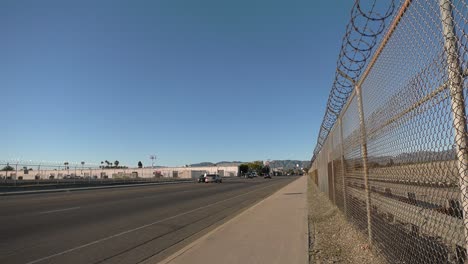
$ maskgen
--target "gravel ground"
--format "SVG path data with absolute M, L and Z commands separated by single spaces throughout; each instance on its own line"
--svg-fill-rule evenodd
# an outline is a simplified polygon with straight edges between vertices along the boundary
M 310 240 L 309 253 L 310 259 L 309 264 L 334 263 L 354 263 L 358 264 L 365 263 L 386 263 L 382 258 L 375 256 L 369 248 L 366 236 L 359 232 L 350 224 L 346 221 L 344 216 L 338 208 L 331 203 L 326 195 L 319 190 L 310 177 L 308 183 L 309 226 Z

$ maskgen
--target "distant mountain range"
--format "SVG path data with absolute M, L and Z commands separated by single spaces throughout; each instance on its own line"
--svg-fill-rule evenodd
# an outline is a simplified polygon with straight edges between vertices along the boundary
M 368 158 L 370 163 L 378 164 L 384 166 L 391 163 L 397 164 L 418 163 L 425 162 L 440 161 L 455 160 L 456 158 L 455 149 L 448 149 L 450 150 L 434 151 L 419 151 L 408 153 L 401 153 L 395 156 L 373 156 L 371 153 Z M 270 160 L 270 168 L 281 168 L 284 170 L 295 169 L 297 164 L 299 168 L 310 168 L 310 161 L 292 160 Z M 243 163 L 247 163 L 249 162 L 235 161 L 222 161 L 217 163 L 207 162 L 203 162 L 195 164 L 191 164 L 190 167 L 215 166 L 238 166 Z M 360 161 L 361 157 L 356 159 Z M 351 161 L 352 159 L 348 160 Z
M 310 165 L 310 161 L 290 160 L 274 160 L 270 161 L 270 167 L 273 168 L 282 168 L 285 170 L 292 169 L 296 167 L 297 164 L 299 168 L 308 168 Z M 223 161 L 215 163 L 209 162 L 203 162 L 189 165 L 192 167 L 216 166 L 238 166 L 243 163 L 247 163 L 248 162 L 236 161 Z
M 368 159 L 370 163 L 371 162 L 376 163 L 381 165 L 385 165 L 391 163 L 399 164 L 418 163 L 438 161 L 456 160 L 456 154 L 454 149 L 448 149 L 450 150 L 434 151 L 419 151 L 407 153 L 401 153 L 395 156 L 375 156 L 369 155 Z
M 238 161 L 231 161 L 233 162 L 227 161 L 223 161 L 215 163 L 209 162 L 203 162 L 189 165 L 192 167 L 197 167 L 214 166 L 238 166 L 244 162 Z

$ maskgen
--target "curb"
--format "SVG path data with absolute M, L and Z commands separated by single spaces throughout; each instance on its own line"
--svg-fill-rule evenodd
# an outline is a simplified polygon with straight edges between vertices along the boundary
M 214 233 L 218 231 L 230 223 L 247 213 L 253 210 L 258 206 L 259 206 L 272 197 L 280 192 L 285 188 L 300 179 L 300 176 L 298 178 L 285 186 L 249 207 L 244 209 L 244 210 L 224 223 L 215 228 L 199 238 L 192 242 L 188 245 L 177 251 L 158 263 L 159 264 L 170 264 L 173 260 L 182 255 L 186 252 L 206 239 Z M 145 261 L 145 263 L 150 263 L 149 261 Z

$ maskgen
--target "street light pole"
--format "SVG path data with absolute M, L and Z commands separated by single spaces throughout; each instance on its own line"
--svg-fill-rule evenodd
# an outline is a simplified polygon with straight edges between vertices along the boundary
M 39 162 L 38 169 L 38 170 L 39 179 L 42 179 L 41 172 L 40 173 L 41 162 Z
M 154 175 L 154 163 L 157 158 L 157 156 L 155 155 L 150 155 L 150 159 L 152 160 L 152 172 Z
M 18 165 L 19 161 L 17 161 L 16 166 L 15 179 L 14 178 L 15 181 L 14 182 L 16 187 L 16 183 L 18 176 Z

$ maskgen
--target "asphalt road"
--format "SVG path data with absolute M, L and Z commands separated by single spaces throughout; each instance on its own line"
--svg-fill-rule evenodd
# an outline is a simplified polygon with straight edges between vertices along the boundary
M 256 202 L 266 197 L 292 181 L 293 177 L 275 177 L 271 179 L 232 179 L 221 184 L 187 183 L 181 184 L 84 191 L 76 192 L 0 197 L 0 263 L 138 263 L 150 259 L 156 263 Z

